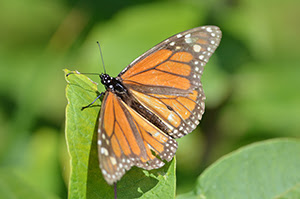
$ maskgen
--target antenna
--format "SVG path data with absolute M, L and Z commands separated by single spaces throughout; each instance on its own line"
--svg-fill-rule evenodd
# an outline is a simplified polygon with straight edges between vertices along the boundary
M 98 48 L 99 46 L 100 55 L 101 57 L 104 70 L 105 75 L 106 73 L 106 69 L 105 68 L 104 61 L 101 48 L 100 44 L 97 40 Z

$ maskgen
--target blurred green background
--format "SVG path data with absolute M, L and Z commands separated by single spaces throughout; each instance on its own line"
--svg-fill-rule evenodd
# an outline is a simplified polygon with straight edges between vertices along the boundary
M 300 60 L 299 56 L 300 36 L 300 1 L 294 0 L 277 1 L 271 0 L 116 0 L 110 1 L 30 0 L 5 0 L 0 3 L 0 178 L 0 197 L 4 194 L 22 198 L 40 198 L 67 198 L 68 166 L 68 157 L 64 134 L 65 107 L 67 103 L 65 96 L 66 83 L 62 69 L 66 68 L 83 72 L 103 72 L 96 40 L 101 43 L 106 69 L 110 75 L 115 76 L 127 65 L 138 56 L 159 42 L 176 33 L 202 25 L 217 25 L 222 29 L 223 37 L 219 47 L 206 67 L 202 81 L 207 98 L 206 103 L 206 111 L 202 121 L 195 132 L 179 140 L 179 148 L 177 154 L 177 193 L 183 193 L 191 190 L 198 175 L 209 165 L 221 156 L 249 143 L 276 137 L 299 137 L 300 127 Z M 99 82 L 97 77 L 92 80 Z M 99 85 L 100 90 L 105 89 Z

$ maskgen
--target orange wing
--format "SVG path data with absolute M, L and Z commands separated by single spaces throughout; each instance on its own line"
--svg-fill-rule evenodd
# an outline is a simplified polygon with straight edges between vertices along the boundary
M 162 167 L 165 164 L 155 156 L 158 155 L 164 160 L 170 161 L 173 157 L 176 151 L 177 147 L 176 141 L 143 118 L 111 92 L 106 92 L 103 102 L 99 120 L 98 137 L 98 146 L 100 165 L 103 175 L 107 182 L 111 184 L 120 179 L 124 175 L 125 171 L 130 169 L 134 165 L 148 170 Z
M 174 138 L 178 138 L 183 136 L 195 129 L 204 112 L 204 103 L 205 97 L 200 79 L 202 75 L 204 67 L 208 60 L 219 44 L 221 37 L 221 32 L 218 27 L 212 26 L 203 26 L 180 33 L 162 42 L 138 58 L 120 73 L 118 77 L 130 91 L 137 100 L 148 109 L 159 117 L 169 129 L 166 133 Z
M 134 97 L 139 100 L 140 103 L 152 112 L 156 114 L 164 123 L 169 129 L 166 133 L 173 138 L 179 138 L 189 133 L 195 129 L 201 119 L 204 112 L 205 105 L 204 103 L 205 97 L 201 86 L 191 92 L 186 96 L 177 96 L 165 94 L 146 94 L 133 90 L 131 91 Z

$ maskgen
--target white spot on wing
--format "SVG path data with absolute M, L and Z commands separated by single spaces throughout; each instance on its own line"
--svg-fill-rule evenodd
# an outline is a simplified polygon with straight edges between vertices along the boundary
M 186 38 L 185 41 L 187 43 L 192 43 L 192 39 L 190 38 Z
M 201 46 L 197 44 L 196 43 L 193 47 L 193 50 L 196 52 L 200 52 L 201 48 Z
M 111 162 L 113 165 L 117 165 L 115 164 L 117 163 L 115 158 L 114 157 L 110 157 Z
M 104 154 L 106 157 L 108 154 L 108 150 L 106 148 L 102 147 L 101 148 L 101 154 Z

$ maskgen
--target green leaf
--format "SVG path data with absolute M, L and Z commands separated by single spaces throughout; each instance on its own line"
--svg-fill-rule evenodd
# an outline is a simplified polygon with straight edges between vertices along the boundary
M 66 91 L 68 102 L 66 110 L 66 136 L 71 163 L 71 171 L 69 185 L 69 198 L 114 198 L 114 191 L 112 186 L 108 185 L 102 176 L 99 166 L 97 150 L 97 131 L 99 111 L 99 101 L 97 101 L 95 106 L 81 111 L 81 107 L 86 105 L 93 101 L 99 94 L 96 84 L 94 83 L 84 75 L 73 72 L 74 73 L 66 77 L 68 83 Z M 175 158 L 163 167 L 156 170 L 146 171 L 136 167 L 127 172 L 117 184 L 118 199 L 127 198 L 175 198 Z M 71 71 L 65 69 L 65 74 L 69 74 Z
M 87 105 L 93 101 L 97 96 L 97 85 L 85 76 L 68 70 L 64 70 L 65 74 L 73 73 L 66 77 L 68 84 L 66 90 L 66 94 L 68 102 L 66 110 L 66 139 L 71 162 L 70 165 L 71 171 L 69 185 L 69 199 L 78 198 L 85 198 L 86 194 L 86 188 L 88 169 L 89 157 L 93 135 L 96 126 L 99 107 L 88 108 L 82 111 L 81 110 L 82 107 Z
M 296 185 L 289 190 L 278 197 L 275 198 L 277 199 L 299 199 L 300 193 L 300 183 Z
M 251 198 L 270 199 L 288 191 L 300 183 L 300 174 L 299 170 L 300 166 L 300 141 L 296 139 L 272 139 L 274 140 L 265 141 L 249 145 L 225 156 L 212 165 L 201 174 L 193 191 L 183 195 L 178 196 L 179 199 L 184 198 L 212 198 L 216 199 L 221 198 L 239 198 L 237 199 Z M 292 194 L 296 194 L 300 199 L 299 188 L 297 193 L 295 190 Z

